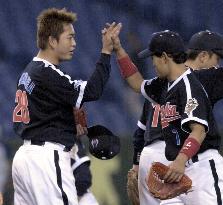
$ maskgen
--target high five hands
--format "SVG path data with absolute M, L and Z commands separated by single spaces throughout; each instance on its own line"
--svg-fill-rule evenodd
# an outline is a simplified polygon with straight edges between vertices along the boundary
M 102 34 L 102 41 L 103 45 L 102 49 L 102 53 L 109 54 L 111 54 L 113 50 L 115 51 L 121 47 L 121 44 L 119 38 L 119 34 L 121 30 L 122 26 L 122 24 L 120 23 L 116 24 L 114 21 L 112 24 L 106 23 L 105 29 L 104 27 L 101 32 Z

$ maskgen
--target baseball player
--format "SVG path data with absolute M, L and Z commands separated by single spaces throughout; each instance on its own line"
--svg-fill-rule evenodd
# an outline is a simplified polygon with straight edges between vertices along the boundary
M 219 136 L 217 135 L 212 116 L 212 111 L 206 94 L 202 86 L 197 80 L 191 70 L 186 68 L 183 63 L 186 59 L 182 40 L 179 35 L 173 32 L 166 31 L 154 34 L 150 43 L 149 48 L 141 54 L 147 56 L 151 55 L 158 74 L 159 78 L 153 79 L 149 81 L 142 81 L 142 78 L 133 64 L 132 64 L 124 50 L 121 46 L 119 40 L 113 39 L 117 46 L 115 46 L 120 67 L 122 74 L 133 89 L 139 92 L 141 87 L 142 94 L 154 103 L 158 103 L 156 109 L 159 109 L 160 121 L 162 128 L 162 133 L 166 143 L 165 154 L 169 162 L 169 170 L 164 179 L 168 182 L 179 181 L 185 171 L 188 176 L 192 178 L 194 187 L 194 191 L 185 196 L 181 194 L 180 198 L 183 204 L 221 204 L 221 193 L 223 173 L 220 168 L 223 160 L 217 150 L 219 147 Z M 160 146 L 158 141 L 157 146 Z M 206 196 L 208 191 L 209 195 Z
M 159 204 L 160 202 L 151 195 L 148 190 L 145 180 L 150 166 L 153 161 L 159 161 L 168 164 L 168 161 L 164 157 L 164 153 L 160 150 L 164 150 L 165 144 L 161 136 L 161 129 L 159 123 L 157 123 L 157 117 L 159 114 L 157 110 L 158 106 L 150 103 L 148 100 L 145 100 L 142 114 L 140 119 L 137 124 L 139 128 L 135 131 L 134 138 L 134 145 L 135 149 L 134 154 L 133 168 L 137 170 L 139 169 L 139 195 L 141 204 L 153 203 L 154 204 Z M 188 58 L 185 64 L 195 70 L 212 67 L 208 70 L 204 70 L 194 73 L 199 78 L 208 94 L 210 100 L 213 106 L 218 100 L 222 98 L 223 94 L 223 90 L 218 88 L 222 87 L 222 77 L 223 71 L 221 68 L 217 69 L 213 66 L 217 66 L 222 55 L 223 49 L 222 36 L 216 33 L 208 31 L 202 31 L 193 35 L 189 42 Z M 167 202 L 175 202 L 180 201 L 177 199 L 172 199 Z M 139 157 L 142 150 L 142 153 L 139 164 Z M 163 156 L 159 156 L 160 153 Z M 208 79 L 213 79 L 211 81 Z M 143 148 L 145 144 L 145 148 Z
M 118 34 L 121 28 L 121 24 L 112 23 L 107 33 L 102 35 L 102 42 L 103 44 L 99 61 L 97 62 L 95 70 L 88 81 L 76 80 L 72 80 L 70 76 L 61 72 L 59 64 L 63 61 L 71 59 L 76 46 L 74 29 L 72 24 L 76 21 L 76 14 L 63 9 L 50 8 L 41 12 L 37 19 L 37 44 L 39 48 L 39 52 L 27 66 L 22 73 L 18 81 L 13 114 L 14 129 L 17 134 L 24 140 L 24 144 L 18 149 L 14 157 L 12 167 L 12 174 L 14 189 L 14 204 L 45 205 L 53 205 L 57 204 L 72 205 L 77 205 L 78 201 L 76 192 L 75 181 L 71 167 L 71 149 L 74 147 L 76 130 L 74 124 L 73 109 L 81 107 L 84 102 L 96 100 L 101 96 L 104 87 L 109 77 L 110 71 L 110 57 L 113 47 L 111 37 Z

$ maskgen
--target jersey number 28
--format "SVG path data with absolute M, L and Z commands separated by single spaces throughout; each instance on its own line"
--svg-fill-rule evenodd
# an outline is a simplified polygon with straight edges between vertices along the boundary
M 15 108 L 13 112 L 13 122 L 22 122 L 26 124 L 28 124 L 30 121 L 30 119 L 28 107 L 28 102 L 27 95 L 25 91 L 17 90 L 15 100 L 16 103 L 18 103 Z

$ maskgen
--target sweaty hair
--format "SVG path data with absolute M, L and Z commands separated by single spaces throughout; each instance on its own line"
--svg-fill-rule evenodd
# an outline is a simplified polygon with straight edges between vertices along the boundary
M 64 24 L 70 24 L 74 23 L 77 19 L 76 14 L 72 12 L 68 12 L 65 8 L 63 9 L 50 8 L 41 12 L 37 18 L 37 44 L 38 48 L 43 50 L 47 48 L 48 41 L 49 37 L 50 36 L 54 37 L 58 42 L 60 36 L 63 32 L 63 28 Z
M 197 57 L 203 50 L 196 50 L 190 49 L 187 51 L 188 59 L 189 60 L 195 60 Z M 210 58 L 213 54 L 213 52 L 211 51 L 205 51 L 209 54 Z
M 169 55 L 167 56 L 173 59 L 173 61 L 177 64 L 181 64 L 186 62 L 187 58 L 187 53 L 183 52 L 179 52 L 181 53 L 166 54 Z M 154 53 L 155 56 L 160 57 L 161 57 L 163 53 Z

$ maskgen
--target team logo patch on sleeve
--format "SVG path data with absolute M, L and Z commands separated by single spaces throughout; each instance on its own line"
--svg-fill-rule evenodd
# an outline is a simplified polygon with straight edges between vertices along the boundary
M 194 98 L 190 98 L 189 100 L 188 98 L 187 105 L 186 103 L 184 114 L 185 112 L 188 116 L 192 113 L 191 112 L 195 110 L 199 104 L 198 103 L 196 99 Z

